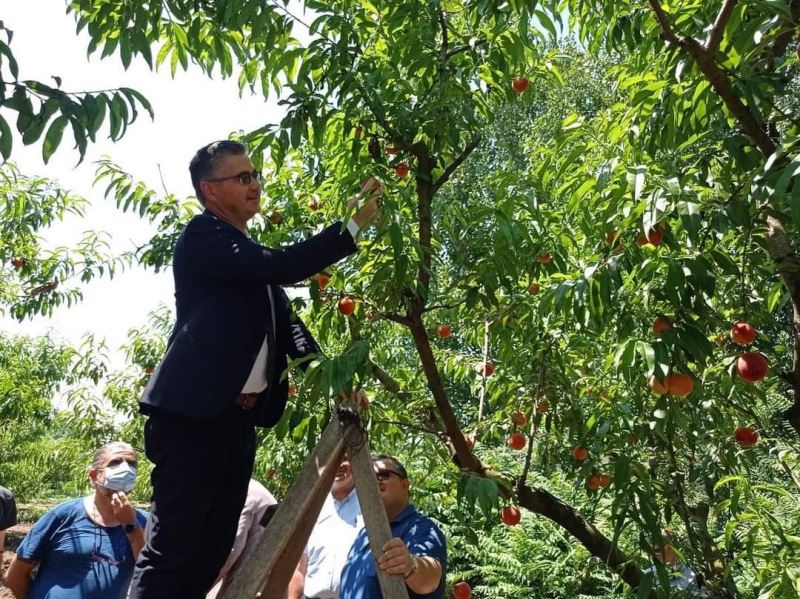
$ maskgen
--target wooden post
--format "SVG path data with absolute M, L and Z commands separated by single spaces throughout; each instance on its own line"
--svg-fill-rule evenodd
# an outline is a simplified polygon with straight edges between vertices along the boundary
M 356 488 L 372 555 L 375 560 L 382 554 L 381 548 L 392 536 L 384 505 L 381 498 L 366 439 L 365 433 L 355 426 L 350 426 L 346 432 L 346 440 Z M 379 569 L 375 564 L 383 599 L 410 599 L 402 576 L 388 574 Z
M 284 501 L 282 501 L 251 555 L 240 564 L 230 583 L 222 589 L 218 599 L 237 599 L 254 598 L 261 588 L 268 588 L 268 597 L 282 598 L 325 499 L 330 490 L 345 444 L 339 421 L 332 418 L 311 455 L 291 486 Z
M 267 525 L 254 551 L 241 563 L 233 577 L 221 590 L 218 599 L 251 599 L 259 595 L 263 599 L 283 599 L 290 580 L 332 485 L 344 451 L 348 450 L 355 483 L 373 557 L 377 559 L 381 552 L 381 548 L 391 537 L 391 531 L 377 484 L 365 433 L 357 411 L 348 401 L 348 407 L 340 408 L 338 417 L 332 418 L 311 455 Z M 408 593 L 403 578 L 377 571 L 383 599 L 408 599 Z

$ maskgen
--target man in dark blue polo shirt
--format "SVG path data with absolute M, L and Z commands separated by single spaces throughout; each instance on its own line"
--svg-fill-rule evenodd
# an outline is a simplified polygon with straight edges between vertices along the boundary
M 409 479 L 405 468 L 395 457 L 380 455 L 373 459 L 373 467 L 378 479 L 380 494 L 386 510 L 393 536 L 382 548 L 383 553 L 377 561 L 377 567 L 390 574 L 403 576 L 411 599 L 441 599 L 444 595 L 446 568 L 446 543 L 443 533 L 430 519 L 421 515 L 409 501 Z M 342 574 L 340 599 L 382 599 L 376 568 L 376 563 L 371 554 L 366 530 L 362 528 L 351 549 Z

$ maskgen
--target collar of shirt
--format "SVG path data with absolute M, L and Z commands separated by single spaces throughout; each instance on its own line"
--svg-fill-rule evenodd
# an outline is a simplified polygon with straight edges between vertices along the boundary
M 333 503 L 337 511 L 344 506 L 353 499 L 354 499 L 356 495 L 356 491 L 354 487 L 342 500 L 338 500 L 331 495 L 333 499 Z
M 358 501 L 357 493 L 354 488 L 350 493 L 341 500 L 334 499 L 333 495 L 329 494 L 317 519 L 317 523 L 321 523 L 335 515 L 340 519 L 352 526 L 356 525 L 357 519 L 360 514 L 360 505 Z
M 390 523 L 390 527 L 402 527 L 417 517 L 418 513 L 415 507 L 411 504 L 408 504 Z

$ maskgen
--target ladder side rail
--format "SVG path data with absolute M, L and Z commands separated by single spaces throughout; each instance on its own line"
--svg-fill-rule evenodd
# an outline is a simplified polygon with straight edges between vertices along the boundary
M 382 546 L 392 538 L 390 524 L 381 498 L 377 481 L 374 471 L 365 432 L 359 430 L 355 427 L 350 427 L 347 431 L 347 445 L 356 488 L 372 555 L 376 562 L 376 569 L 383 599 L 410 599 L 405 582 L 401 576 L 388 574 L 377 567 L 377 559 L 382 553 Z
M 345 443 L 338 419 L 334 417 L 329 423 L 305 465 L 301 470 L 262 535 L 254 550 L 240 565 L 230 582 L 220 593 L 219 599 L 237 599 L 254 598 L 261 588 L 265 587 L 281 557 L 292 541 L 294 550 L 297 546 L 304 547 L 326 497 L 330 491 Z M 311 527 L 303 526 L 307 521 L 311 521 Z M 270 583 L 269 588 L 277 587 Z

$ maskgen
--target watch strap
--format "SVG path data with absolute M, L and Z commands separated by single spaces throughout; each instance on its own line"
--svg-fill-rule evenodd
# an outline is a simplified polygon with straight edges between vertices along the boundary
M 418 569 L 418 560 L 417 555 L 411 554 L 411 569 L 408 574 L 404 575 L 404 579 L 408 579 L 416 573 Z
M 138 523 L 132 523 L 124 525 L 124 531 L 126 534 L 130 534 L 138 528 L 139 528 Z

